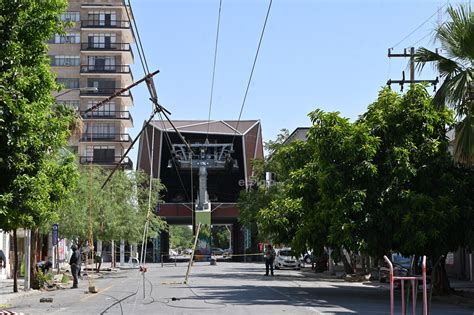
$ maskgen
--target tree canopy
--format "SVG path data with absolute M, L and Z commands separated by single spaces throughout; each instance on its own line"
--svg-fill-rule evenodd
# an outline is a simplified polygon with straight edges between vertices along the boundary
M 71 158 L 60 158 L 59 150 L 67 143 L 69 135 L 69 126 L 72 118 L 71 111 L 56 109 L 51 91 L 57 89 L 54 77 L 50 71 L 46 41 L 63 28 L 58 15 L 66 8 L 67 2 L 63 0 L 31 1 L 0 1 L 0 145 L 2 149 L 0 153 L 0 228 L 10 230 L 19 227 L 29 227 L 38 226 L 53 219 L 56 207 L 54 203 L 72 186 L 75 176 Z
M 243 223 L 252 228 L 257 228 L 261 238 L 288 245 L 301 252 L 310 247 L 320 254 L 323 247 L 343 248 L 351 252 L 360 252 L 379 257 L 392 251 L 400 252 L 407 255 L 415 254 L 435 257 L 472 242 L 473 210 L 473 197 L 468 195 L 473 175 L 471 171 L 456 169 L 448 150 L 449 140 L 446 135 L 446 127 L 454 120 L 449 110 L 435 108 L 424 86 L 416 85 L 403 95 L 382 88 L 377 99 L 357 121 L 351 122 L 336 113 L 327 113 L 317 109 L 309 114 L 312 124 L 305 142 L 298 140 L 282 144 L 265 163 L 267 169 L 277 172 L 278 183 L 271 187 L 261 187 L 241 193 L 240 202 Z

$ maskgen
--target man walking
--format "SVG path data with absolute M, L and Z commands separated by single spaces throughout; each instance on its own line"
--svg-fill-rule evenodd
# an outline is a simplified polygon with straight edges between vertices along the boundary
M 268 276 L 269 274 L 269 268 L 271 271 L 271 276 L 274 276 L 273 267 L 273 263 L 276 255 L 275 251 L 269 243 L 266 247 L 264 254 L 266 270 L 266 272 L 265 276 Z
M 69 264 L 70 264 L 72 276 L 73 276 L 73 284 L 72 288 L 78 288 L 78 274 L 80 266 L 79 264 L 80 262 L 80 254 L 78 250 L 76 245 L 72 245 L 71 248 L 73 252 L 71 256 Z

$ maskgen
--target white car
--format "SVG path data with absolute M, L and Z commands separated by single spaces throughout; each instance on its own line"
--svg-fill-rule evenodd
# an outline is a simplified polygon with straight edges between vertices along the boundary
M 287 268 L 300 270 L 302 264 L 301 260 L 296 257 L 292 251 L 291 248 L 283 248 L 278 251 L 275 258 L 274 263 L 274 268 L 276 269 Z

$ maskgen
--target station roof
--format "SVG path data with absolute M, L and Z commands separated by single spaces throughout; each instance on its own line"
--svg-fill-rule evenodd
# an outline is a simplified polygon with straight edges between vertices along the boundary
M 209 130 L 209 134 L 238 135 L 244 135 L 252 129 L 256 125 L 261 122 L 258 120 L 210 120 L 212 121 L 204 120 L 172 120 L 173 125 L 181 132 L 188 133 L 207 133 Z M 174 130 L 170 123 L 166 120 L 155 120 L 150 122 L 152 126 L 160 130 L 174 132 Z

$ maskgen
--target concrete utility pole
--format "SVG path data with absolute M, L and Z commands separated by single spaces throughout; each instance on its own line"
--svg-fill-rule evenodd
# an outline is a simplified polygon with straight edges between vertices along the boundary
M 401 88 L 401 91 L 403 91 L 403 85 L 406 83 L 412 84 L 419 83 L 429 83 L 433 85 L 434 89 L 436 89 L 436 85 L 440 82 L 437 76 L 435 80 L 415 80 L 415 48 L 411 47 L 407 53 L 407 49 L 403 49 L 403 53 L 392 53 L 392 48 L 388 48 L 388 57 L 390 58 L 394 57 L 399 58 L 410 58 L 409 64 L 410 68 L 410 79 L 408 80 L 405 79 L 405 73 L 406 72 L 402 71 L 402 80 L 395 80 L 389 79 L 386 84 L 390 87 L 392 83 L 400 84 Z M 436 51 L 437 54 L 437 48 Z
M 25 232 L 25 236 L 24 240 L 25 244 L 25 253 L 24 257 L 25 261 L 25 266 L 24 271 L 25 269 L 24 278 L 24 290 L 26 291 L 30 289 L 31 283 L 31 279 L 30 275 L 31 269 L 31 230 L 29 229 L 25 229 L 24 232 Z

